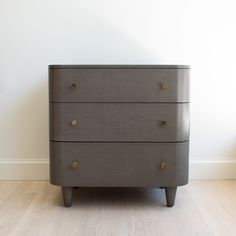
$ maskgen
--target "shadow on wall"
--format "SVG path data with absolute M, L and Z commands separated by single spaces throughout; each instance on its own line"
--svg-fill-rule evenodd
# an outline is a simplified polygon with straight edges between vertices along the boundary
M 140 44 L 122 31 L 102 20 L 93 18 L 93 21 L 87 15 L 88 21 L 85 26 L 86 18 L 83 23 L 76 21 L 70 17 L 63 22 L 58 21 L 50 21 L 43 19 L 32 27 L 24 31 L 23 36 L 25 40 L 20 40 L 22 43 L 17 50 L 12 51 L 9 55 L 9 61 L 5 69 L 11 71 L 9 79 L 16 82 L 13 88 L 5 88 L 11 91 L 12 89 L 17 91 L 10 106 L 5 112 L 3 120 L 4 126 L 2 131 L 5 135 L 1 150 L 3 158 L 22 159 L 44 159 L 48 158 L 48 142 L 49 136 L 48 125 L 48 83 L 47 72 L 49 64 L 146 64 L 157 63 L 157 57 Z M 17 88 L 20 80 L 22 84 Z M 10 69 L 14 66 L 14 71 Z
M 2 157 L 5 159 L 44 159 L 48 157 L 48 109 L 47 80 L 43 79 L 39 83 L 35 83 L 34 85 L 27 88 L 24 92 L 20 92 L 17 97 L 9 108 L 4 115 L 5 119 L 5 124 L 3 128 L 3 132 L 5 136 L 2 149 Z
M 140 43 L 138 38 L 131 38 L 131 34 L 111 24 L 104 19 L 92 17 L 88 14 L 85 14 L 83 22 L 79 22 L 70 17 L 63 22 L 60 22 L 59 26 L 57 22 L 50 22 L 51 25 L 47 25 L 47 37 L 44 42 L 45 46 L 42 48 L 49 50 L 45 52 L 50 59 L 48 64 L 154 64 L 160 63 L 158 56 L 148 50 L 149 49 Z M 142 29 L 140 29 L 140 34 L 142 34 Z
M 236 140 L 235 143 L 230 145 L 230 147 L 229 147 L 227 155 L 229 159 L 232 159 L 233 156 L 235 158 L 233 158 L 236 162 Z

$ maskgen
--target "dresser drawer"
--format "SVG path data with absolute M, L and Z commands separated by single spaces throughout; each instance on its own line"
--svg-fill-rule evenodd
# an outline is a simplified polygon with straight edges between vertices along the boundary
M 50 158 L 51 163 L 50 167 L 51 183 L 63 186 L 114 186 L 143 186 L 147 187 L 158 186 L 174 186 L 186 184 L 188 180 L 188 142 L 178 143 L 96 143 L 56 142 L 50 142 Z
M 185 141 L 189 139 L 189 103 L 183 103 L 178 104 L 174 103 L 93 103 L 50 103 L 50 126 L 51 130 L 50 135 L 51 140 L 58 141 L 115 141 L 152 142 L 172 142 Z
M 149 69 L 141 68 L 137 69 L 127 68 L 112 69 L 106 68 L 75 69 L 71 68 L 63 69 L 50 68 L 50 79 L 49 83 L 50 89 L 50 101 L 53 102 L 189 102 L 189 69 Z

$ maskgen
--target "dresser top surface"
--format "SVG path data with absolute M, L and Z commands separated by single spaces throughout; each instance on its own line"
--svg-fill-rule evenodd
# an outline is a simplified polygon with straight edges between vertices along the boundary
M 158 64 L 160 65 L 151 64 L 147 65 L 123 65 L 111 64 L 107 65 L 103 64 L 99 65 L 89 65 L 85 64 L 75 65 L 67 65 L 63 64 L 65 65 L 49 65 L 49 69 L 190 69 L 190 66 L 188 65 L 164 65 Z

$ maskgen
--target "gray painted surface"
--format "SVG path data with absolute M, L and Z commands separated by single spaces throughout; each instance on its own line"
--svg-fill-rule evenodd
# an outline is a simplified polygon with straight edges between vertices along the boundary
M 72 204 L 73 193 L 72 189 L 73 191 L 72 187 L 62 187 L 62 190 L 64 202 L 64 206 L 66 207 L 70 207 Z
M 121 187 L 165 187 L 168 207 L 174 206 L 176 187 L 188 183 L 189 133 L 189 66 L 177 65 L 50 65 L 49 70 L 50 130 L 50 144 L 50 179 L 52 184 L 62 186 L 65 206 L 71 206 L 72 200 L 72 186 Z M 74 160 L 78 163 L 78 167 L 74 169 L 70 166 Z M 78 120 L 78 125 L 72 126 L 70 122 L 74 119 Z M 161 161 L 167 163 L 167 168 L 160 168 Z M 162 120 L 167 121 L 167 125 L 159 125 Z M 168 84 L 166 88 L 161 87 L 162 83 Z
M 166 198 L 167 206 L 170 207 L 172 207 L 173 206 L 175 202 L 175 198 L 177 189 L 177 187 L 167 187 L 165 188 Z
M 178 104 L 148 103 L 66 103 L 51 103 L 51 140 L 58 141 L 117 141 L 154 142 L 174 142 L 185 141 L 189 139 L 189 103 Z M 71 126 L 71 121 L 75 119 L 79 122 L 76 126 Z M 167 121 L 167 125 L 160 125 L 161 120 Z
M 118 65 L 112 64 L 114 65 L 109 64 L 105 65 L 104 64 L 99 65 L 93 64 L 89 65 L 83 64 L 85 65 L 68 65 L 64 64 L 66 65 L 49 65 L 49 69 L 82 69 L 86 68 L 93 69 L 102 69 L 106 68 L 113 69 L 131 69 L 129 68 L 136 69 L 154 69 L 152 68 L 159 69 L 190 69 L 190 66 L 188 65 L 156 65 L 152 64 L 146 65 L 142 64 L 136 65 L 127 65 L 129 64 L 123 65 Z
M 61 186 L 102 186 L 106 187 L 113 186 L 122 187 L 133 186 L 140 187 L 177 186 L 186 184 L 188 181 L 188 142 L 176 143 L 90 143 L 68 142 L 51 142 L 51 183 Z M 72 169 L 71 165 L 73 161 L 78 162 L 78 169 Z M 168 167 L 164 169 L 159 168 L 161 162 L 167 163 Z
M 50 98 L 50 102 L 189 102 L 189 69 L 108 69 L 50 69 L 50 85 L 51 89 Z M 162 83 L 168 83 L 168 88 L 164 89 L 161 86 Z M 71 89 L 71 84 L 76 84 L 76 88 Z

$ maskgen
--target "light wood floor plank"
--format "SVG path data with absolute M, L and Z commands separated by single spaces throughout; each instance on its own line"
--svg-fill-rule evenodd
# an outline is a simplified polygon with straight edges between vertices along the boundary
M 171 208 L 166 207 L 164 189 L 123 189 L 119 188 L 115 189 L 84 188 L 75 190 L 73 205 L 71 208 L 63 208 L 61 191 L 59 187 L 53 186 L 46 181 L 0 181 L 0 235 L 13 236 L 72 236 L 77 235 L 90 236 L 127 236 L 151 235 L 160 236 L 190 236 L 194 235 L 205 236 L 236 236 L 236 180 L 221 180 L 217 181 L 191 181 L 188 185 L 178 188 L 175 207 Z

